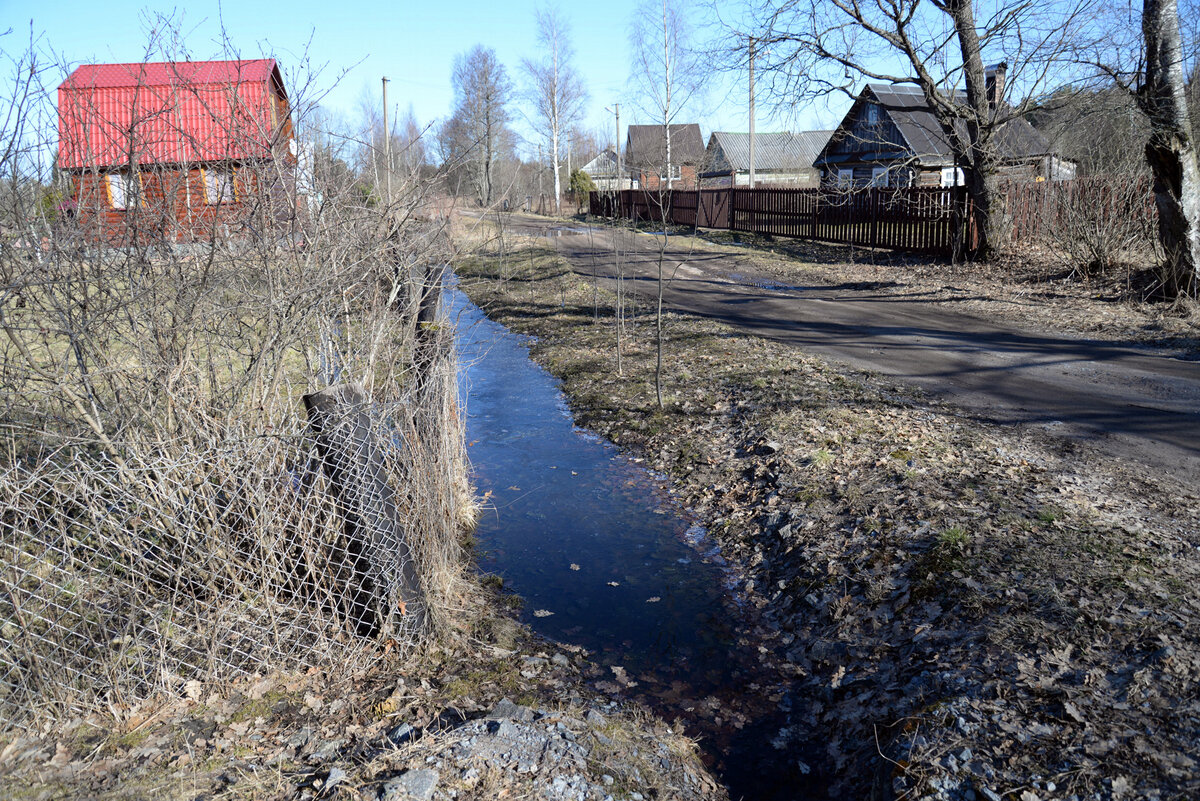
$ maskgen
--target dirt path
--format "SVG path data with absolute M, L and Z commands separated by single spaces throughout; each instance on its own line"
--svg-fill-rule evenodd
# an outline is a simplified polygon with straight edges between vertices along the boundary
M 718 319 L 755 334 L 853 365 L 893 376 L 961 406 L 982 421 L 1044 429 L 1048 436 L 1091 440 L 1111 454 L 1136 460 L 1184 479 L 1200 475 L 1200 364 L 1138 346 L 1021 329 L 1002 320 L 989 320 L 948 309 L 947 304 L 888 294 L 860 285 L 781 285 L 779 277 L 750 267 L 748 258 L 689 249 L 687 237 L 673 237 L 666 255 L 668 270 L 675 273 L 664 294 L 670 308 Z M 598 226 L 570 225 L 531 216 L 514 217 L 509 228 L 523 234 L 547 236 L 579 273 L 613 279 L 617 271 L 612 230 Z M 659 239 L 645 234 L 623 236 L 627 286 L 648 296 L 655 293 Z

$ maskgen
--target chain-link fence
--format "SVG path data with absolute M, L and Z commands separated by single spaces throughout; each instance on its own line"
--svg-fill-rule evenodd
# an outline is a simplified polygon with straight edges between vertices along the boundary
M 42 715 L 123 708 L 151 696 L 242 674 L 316 667 L 329 670 L 331 681 L 386 651 L 404 651 L 461 605 L 458 535 L 469 504 L 451 332 L 438 312 L 443 267 L 453 251 L 437 179 L 418 169 L 389 175 L 370 142 L 382 141 L 382 130 L 332 131 L 296 81 L 285 94 L 274 76 L 270 126 L 247 129 L 231 104 L 212 104 L 193 116 L 170 113 L 176 98 L 198 97 L 210 89 L 189 84 L 186 61 L 168 35 L 159 62 L 124 71 L 140 86 L 158 74 L 160 92 L 142 91 L 153 126 L 109 124 L 130 109 L 74 82 L 74 132 L 109 131 L 102 140 L 78 139 L 75 168 L 53 158 L 64 146 L 54 88 L 70 72 L 34 50 L 10 57 L 16 81 L 0 93 L 13 110 L 0 130 L 0 343 L 0 730 Z M 148 156 L 163 142 L 192 142 L 196 119 L 223 148 L 201 165 Z M 237 78 L 221 91 L 254 93 L 253 80 Z
M 305 422 L 272 432 L 243 431 L 212 446 L 159 455 L 125 456 L 118 462 L 101 453 L 66 448 L 31 462 L 16 460 L 0 474 L 0 702 L 0 724 L 18 722 L 33 711 L 61 712 L 127 704 L 158 692 L 178 692 L 191 680 L 208 682 L 232 675 L 311 667 L 353 668 L 380 647 L 410 646 L 427 623 L 429 580 L 447 572 L 461 489 L 444 480 L 458 471 L 443 458 L 447 451 L 421 442 L 410 422 L 409 406 L 369 404 L 356 386 L 342 387 L 320 393 Z

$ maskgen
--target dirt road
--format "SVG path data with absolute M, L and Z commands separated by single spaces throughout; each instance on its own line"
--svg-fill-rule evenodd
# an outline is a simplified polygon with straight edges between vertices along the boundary
M 948 309 L 945 304 L 908 299 L 853 286 L 780 284 L 778 277 L 752 270 L 738 256 L 688 251 L 683 238 L 673 238 L 666 255 L 671 278 L 664 295 L 669 308 L 720 319 L 747 331 L 920 386 L 926 393 L 954 402 L 975 418 L 995 423 L 1043 428 L 1047 436 L 1091 441 L 1110 454 L 1136 460 L 1187 481 L 1200 475 L 1200 363 L 1122 344 L 1019 329 L 1000 320 L 981 319 Z M 611 232 L 599 226 L 568 225 L 531 216 L 512 217 L 509 227 L 524 234 L 545 235 L 580 274 L 615 278 L 617 266 Z M 626 285 L 646 295 L 656 292 L 658 239 L 645 233 L 624 238 Z

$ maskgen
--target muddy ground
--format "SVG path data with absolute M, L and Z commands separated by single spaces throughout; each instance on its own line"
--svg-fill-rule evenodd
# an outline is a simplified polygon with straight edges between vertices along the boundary
M 817 764 L 792 764 L 797 774 L 818 775 L 829 798 L 1190 798 L 1200 794 L 1200 530 L 1195 487 L 1077 442 L 984 425 L 887 377 L 832 364 L 795 348 L 747 335 L 711 320 L 670 313 L 665 318 L 662 409 L 656 405 L 652 306 L 630 297 L 618 365 L 613 293 L 572 272 L 544 240 L 509 238 L 501 261 L 494 238 L 458 268 L 467 293 L 495 319 L 535 338 L 531 354 L 561 379 L 577 420 L 673 478 L 679 495 L 738 562 L 746 578 L 739 590 L 771 624 L 763 659 L 795 687 L 789 725 L 776 734 L 770 761 L 817 753 Z

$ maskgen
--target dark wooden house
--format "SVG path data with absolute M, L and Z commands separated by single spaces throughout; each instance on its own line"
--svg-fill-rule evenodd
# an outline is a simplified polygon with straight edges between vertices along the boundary
M 945 134 L 918 87 L 869 83 L 859 94 L 853 105 L 814 162 L 826 186 L 847 187 L 880 186 L 953 186 L 963 184 L 962 171 L 956 164 Z M 1001 177 L 1016 181 L 1065 180 L 1074 177 L 1075 165 L 1059 156 L 1044 136 L 1024 118 L 1012 118 L 998 129 L 995 141 L 1001 163 Z M 994 104 L 1003 96 L 1003 68 L 989 70 L 989 93 Z
M 281 219 L 292 217 L 301 204 L 295 193 L 296 152 L 288 100 L 275 60 L 253 60 L 83 65 L 75 70 L 59 87 L 59 169 L 71 177 L 72 199 L 68 207 L 87 236 L 113 243 L 128 242 L 131 236 L 170 242 L 198 241 L 265 231 Z
M 628 125 L 625 158 L 625 168 L 636 183 L 636 188 L 652 190 L 669 187 L 676 189 L 696 189 L 698 185 L 698 176 L 705 159 L 705 148 L 699 124 L 670 124 L 671 167 L 670 181 L 665 173 L 667 163 L 666 140 L 663 125 Z

